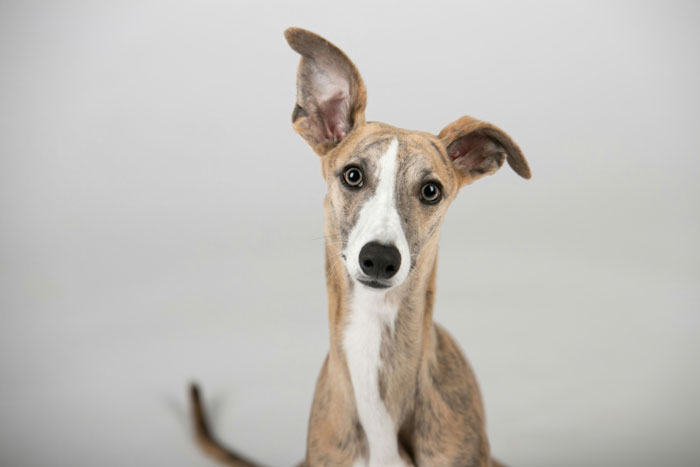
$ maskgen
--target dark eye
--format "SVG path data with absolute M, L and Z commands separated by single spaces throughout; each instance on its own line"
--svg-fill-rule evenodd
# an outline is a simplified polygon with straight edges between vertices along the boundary
M 357 167 L 352 166 L 345 169 L 343 176 L 343 181 L 345 185 L 351 188 L 360 188 L 363 184 L 363 175 L 361 170 Z
M 422 186 L 420 193 L 420 200 L 427 204 L 434 204 L 438 202 L 441 198 L 441 191 L 439 185 L 433 182 L 428 182 Z

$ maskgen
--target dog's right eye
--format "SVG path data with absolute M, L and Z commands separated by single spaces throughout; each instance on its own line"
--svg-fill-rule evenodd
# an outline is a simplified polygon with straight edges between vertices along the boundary
M 363 175 L 361 170 L 358 167 L 352 166 L 345 169 L 342 179 L 345 185 L 350 188 L 360 188 L 363 184 Z

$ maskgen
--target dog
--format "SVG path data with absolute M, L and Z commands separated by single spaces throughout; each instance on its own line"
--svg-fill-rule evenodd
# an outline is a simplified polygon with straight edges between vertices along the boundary
M 297 99 L 292 115 L 293 127 L 321 158 L 322 174 L 329 187 L 324 203 L 325 261 L 331 346 L 318 378 L 309 421 L 305 466 L 398 466 L 490 466 L 499 464 L 491 458 L 481 394 L 471 367 L 452 337 L 433 321 L 438 242 L 445 213 L 461 188 L 497 171 L 507 161 L 512 169 L 527 180 L 532 174 L 519 146 L 500 128 L 466 115 L 447 125 L 438 135 L 396 128 L 387 124 L 365 121 L 366 90 L 357 68 L 341 50 L 322 37 L 297 27 L 285 30 L 286 41 L 301 57 L 297 75 Z M 191 397 L 196 436 L 205 451 L 229 465 L 250 466 L 257 465 L 220 444 L 209 430 L 196 384 L 192 386 Z

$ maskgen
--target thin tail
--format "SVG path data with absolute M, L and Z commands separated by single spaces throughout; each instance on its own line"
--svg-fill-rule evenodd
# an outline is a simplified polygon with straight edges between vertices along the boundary
M 254 463 L 222 445 L 211 433 L 202 405 L 200 395 L 200 390 L 196 383 L 190 384 L 190 396 L 195 436 L 198 443 L 205 453 L 214 459 L 226 465 L 236 467 L 260 467 L 259 464 Z

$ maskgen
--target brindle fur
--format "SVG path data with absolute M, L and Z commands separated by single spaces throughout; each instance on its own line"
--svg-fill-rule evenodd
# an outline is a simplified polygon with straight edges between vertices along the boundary
M 490 456 L 482 399 L 475 377 L 465 357 L 451 336 L 433 320 L 438 243 L 441 225 L 447 208 L 461 187 L 497 170 L 506 158 L 514 170 L 525 178 L 531 177 L 528 164 L 517 145 L 496 126 L 465 116 L 448 126 L 437 136 L 428 133 L 399 129 L 386 124 L 365 121 L 366 92 L 361 78 L 354 65 L 341 51 L 321 37 L 307 31 L 291 28 L 285 34 L 291 46 L 302 55 L 298 76 L 298 98 L 292 117 L 294 127 L 321 157 L 323 175 L 328 184 L 328 192 L 324 203 L 326 243 L 325 247 L 330 333 L 330 348 L 317 382 L 309 422 L 305 466 L 349 466 L 358 460 L 368 458 L 368 444 L 355 404 L 355 397 L 343 346 L 343 335 L 350 311 L 349 300 L 355 287 L 362 287 L 348 275 L 342 253 L 363 204 L 373 195 L 376 182 L 373 178 L 377 161 L 393 139 L 398 140 L 396 205 L 411 253 L 410 274 L 404 282 L 386 291 L 386 300 L 399 305 L 393 330 L 387 325 L 382 331 L 378 380 L 380 397 L 395 424 L 400 456 L 408 464 L 418 466 L 481 466 L 498 465 Z M 199 441 L 219 459 L 232 465 L 249 466 L 255 465 L 225 449 L 209 433 L 196 390 L 192 392 Z M 320 69 L 325 73 L 339 73 L 347 78 L 347 94 L 339 93 L 331 98 L 336 108 L 315 100 L 311 74 Z M 363 167 L 366 183 L 361 190 L 348 190 L 340 181 L 344 169 L 350 164 Z M 429 206 L 419 201 L 419 189 L 427 181 L 439 181 L 444 198 L 438 204 Z

